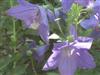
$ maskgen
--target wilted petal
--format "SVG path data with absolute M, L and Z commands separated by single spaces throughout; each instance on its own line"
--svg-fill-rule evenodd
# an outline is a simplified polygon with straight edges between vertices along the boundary
M 53 51 L 53 53 L 49 58 L 43 68 L 43 70 L 49 70 L 54 69 L 58 67 L 59 59 L 59 52 L 55 51 Z
M 63 10 L 64 12 L 68 12 L 71 8 L 72 4 L 73 4 L 74 0 L 62 0 L 62 4 Z
M 78 37 L 78 41 L 74 44 L 75 47 L 79 49 L 85 49 L 89 50 L 91 47 L 93 40 L 92 38 L 86 37 Z
M 90 18 L 85 20 L 80 23 L 81 26 L 85 29 L 93 28 L 98 25 L 98 21 L 97 16 L 94 16 L 90 17 Z
M 79 59 L 78 64 L 79 64 L 79 68 L 84 69 L 90 69 L 95 67 L 96 65 L 93 58 L 90 53 L 89 54 L 87 50 L 81 50 L 80 48 L 78 58 Z

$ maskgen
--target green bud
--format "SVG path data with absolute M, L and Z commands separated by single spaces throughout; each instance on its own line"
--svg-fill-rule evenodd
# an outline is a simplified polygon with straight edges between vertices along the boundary
M 74 41 L 73 40 L 73 36 L 71 35 L 67 37 L 67 40 L 70 42 Z

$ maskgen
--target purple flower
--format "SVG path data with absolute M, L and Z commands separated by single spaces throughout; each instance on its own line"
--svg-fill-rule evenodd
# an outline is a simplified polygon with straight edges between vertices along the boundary
M 95 28 L 98 28 L 99 29 L 100 15 L 100 9 L 99 11 L 100 7 L 100 0 L 96 0 L 94 3 L 92 9 L 93 7 L 93 10 L 92 15 L 94 15 L 89 17 L 91 18 L 83 20 L 80 24 L 84 29 L 88 29 L 92 28 L 93 30 L 91 34 L 90 33 L 90 37 L 95 38 L 93 39 L 97 39 L 100 38 L 100 29 L 99 31 Z
M 100 20 L 99 22 L 100 18 L 100 9 L 99 11 L 100 7 L 100 0 L 96 0 L 93 4 L 92 10 L 93 8 L 92 16 L 89 17 L 91 18 L 83 20 L 80 24 L 83 28 L 87 29 L 96 27 L 97 25 L 98 27 Z
M 93 3 L 94 0 L 75 0 L 75 2 L 83 6 L 83 7 L 87 7 L 92 3 Z
M 64 12 L 68 12 L 70 9 L 74 1 L 75 0 L 62 0 L 62 5 Z
M 34 40 L 27 40 L 28 46 L 29 44 L 29 49 L 34 49 L 33 54 L 33 58 L 35 58 L 39 63 L 42 59 L 43 57 L 44 59 L 44 54 L 45 54 L 49 47 L 50 46 L 46 44 L 41 46 L 38 46 Z
M 48 23 L 47 14 L 46 9 L 38 5 L 29 3 L 27 1 L 23 0 L 17 0 L 19 4 L 18 6 L 13 7 L 9 9 L 7 13 L 8 13 L 8 15 L 15 17 L 17 19 L 22 20 L 25 25 L 25 27 L 34 29 L 38 30 L 39 34 L 43 40 L 47 43 L 48 43 L 49 30 Z
M 95 67 L 95 64 L 93 58 L 89 52 L 88 51 L 91 47 L 93 39 L 88 37 L 78 37 L 77 39 L 72 42 L 64 41 L 66 42 L 59 42 L 54 44 L 54 47 L 52 51 L 53 52 L 47 61 L 43 68 L 43 70 L 49 70 L 58 68 L 60 73 L 60 75 L 74 75 L 75 72 L 78 68 L 83 69 L 90 69 Z M 74 33 L 71 34 L 74 35 Z M 73 27 L 72 25 L 71 27 Z
M 96 27 L 99 23 L 98 17 L 95 15 L 93 16 L 92 16 L 88 19 L 86 19 L 79 24 L 85 29 L 88 29 Z
M 47 12 L 49 21 L 52 22 L 54 22 L 55 18 L 54 13 L 50 10 L 48 8 Z
M 73 3 L 79 3 L 77 4 L 84 6 L 82 7 L 86 7 L 92 2 L 94 1 L 92 0 L 62 0 L 62 5 L 64 12 L 68 12 L 70 10 Z
M 47 11 L 49 20 L 52 22 L 56 21 L 54 20 L 56 19 L 60 17 L 60 16 L 64 16 L 61 14 L 63 13 L 59 11 L 62 11 L 58 9 L 54 9 L 54 12 L 53 12 L 50 10 Z
M 94 14 L 98 14 L 98 18 L 100 19 L 100 0 L 96 0 L 94 4 L 93 9 Z
M 89 17 L 91 18 L 83 20 L 80 24 L 84 29 L 88 29 L 92 28 L 93 30 L 91 34 L 90 33 L 90 37 L 95 38 L 93 39 L 97 39 L 100 38 L 100 29 L 99 31 L 95 28 L 98 28 L 99 29 L 100 15 L 100 9 L 99 11 L 100 7 L 100 0 L 96 0 L 94 3 L 92 9 L 93 7 L 93 10 L 92 15 L 94 15 Z
M 49 47 L 49 45 L 44 45 L 40 46 L 37 46 L 36 49 L 35 53 L 33 55 L 38 62 L 42 61 L 44 57 L 44 55 L 48 49 Z

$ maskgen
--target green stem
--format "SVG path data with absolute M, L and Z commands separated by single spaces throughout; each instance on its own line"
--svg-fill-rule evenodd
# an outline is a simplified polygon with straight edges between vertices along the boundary
M 59 20 L 56 20 L 57 25 L 63 37 L 65 37 L 65 36 L 62 29 L 60 25 Z
M 32 64 L 32 68 L 34 75 L 38 75 L 34 67 L 34 63 L 33 58 L 31 55 L 30 58 Z
M 12 38 L 11 39 L 13 44 L 15 45 L 13 47 L 14 51 L 13 52 L 15 55 L 16 51 L 16 28 L 15 21 L 16 20 L 12 19 L 12 23 L 13 27 L 12 25 L 13 31 L 12 29 L 13 33 Z M 17 67 L 16 66 L 16 62 L 14 60 L 13 64 L 13 68 Z M 13 0 L 10 0 L 10 5 L 12 8 L 13 4 Z
M 12 39 L 14 40 L 12 40 L 14 44 L 14 48 L 13 46 L 14 50 L 14 53 L 16 53 L 16 28 L 15 21 L 16 20 L 12 19 L 13 30 L 13 34 Z M 13 0 L 10 0 L 10 5 L 12 8 L 13 4 Z

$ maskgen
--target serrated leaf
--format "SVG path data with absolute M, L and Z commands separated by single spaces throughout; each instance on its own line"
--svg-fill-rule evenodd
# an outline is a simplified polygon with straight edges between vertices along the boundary
M 69 13 L 67 15 L 67 20 L 66 20 L 68 25 L 75 24 L 75 26 L 78 22 L 78 19 L 80 16 L 82 9 L 82 7 L 76 4 L 73 4 L 71 8 L 71 12 L 70 10 Z

